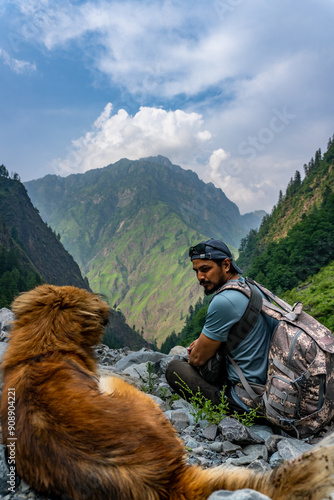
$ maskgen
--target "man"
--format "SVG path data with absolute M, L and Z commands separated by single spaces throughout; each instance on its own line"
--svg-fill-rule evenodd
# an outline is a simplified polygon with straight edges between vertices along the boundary
M 188 360 L 172 360 L 166 368 L 166 377 L 168 382 L 177 393 L 184 397 L 191 396 L 182 390 L 180 384 L 180 378 L 194 395 L 200 388 L 201 393 L 215 404 L 219 404 L 221 400 L 221 387 L 226 384 L 225 394 L 230 404 L 230 410 L 244 411 L 249 409 L 239 398 L 235 390 L 235 386 L 240 380 L 238 373 L 229 360 L 223 355 L 222 363 L 226 363 L 226 375 L 224 380 L 214 384 L 207 381 L 201 374 L 201 367 L 219 351 L 225 346 L 231 327 L 241 319 L 247 307 L 249 299 L 245 294 L 237 290 L 224 290 L 214 296 L 209 305 L 204 326 L 199 338 L 192 342 L 188 348 Z M 226 244 L 218 240 L 210 239 L 190 248 L 189 253 L 196 276 L 206 295 L 212 294 L 230 280 L 237 280 L 241 283 L 246 282 L 241 276 L 242 270 L 235 264 L 231 253 Z M 231 351 L 230 355 L 240 368 L 247 382 L 253 384 L 264 384 L 266 380 L 267 366 L 267 358 L 271 336 L 277 324 L 275 319 L 260 313 L 252 329 L 241 343 Z

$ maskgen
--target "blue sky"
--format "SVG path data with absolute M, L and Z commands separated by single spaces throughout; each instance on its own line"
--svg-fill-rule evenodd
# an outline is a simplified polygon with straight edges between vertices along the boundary
M 1 101 L 0 160 L 11 171 L 17 172 L 23 181 L 39 178 L 49 173 L 66 175 L 104 166 L 125 157 L 132 159 L 159 154 L 169 157 L 172 162 L 193 170 L 206 182 L 212 182 L 239 206 L 242 213 L 257 209 L 270 210 L 297 169 L 303 174 L 303 164 L 308 162 L 319 147 L 325 152 L 328 140 L 334 133 L 334 32 L 333 28 L 334 4 L 333 0 L 252 0 L 162 1 L 0 0 L 0 97 Z

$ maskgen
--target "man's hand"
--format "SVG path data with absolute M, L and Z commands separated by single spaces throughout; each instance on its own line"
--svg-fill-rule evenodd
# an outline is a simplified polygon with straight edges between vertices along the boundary
M 188 347 L 187 349 L 188 355 L 189 358 L 190 356 L 190 355 L 193 349 L 196 345 L 199 339 L 197 339 L 191 343 Z
M 194 366 L 201 366 L 216 353 L 221 344 L 221 342 L 210 339 L 201 333 L 199 338 L 190 344 L 188 348 L 188 363 Z

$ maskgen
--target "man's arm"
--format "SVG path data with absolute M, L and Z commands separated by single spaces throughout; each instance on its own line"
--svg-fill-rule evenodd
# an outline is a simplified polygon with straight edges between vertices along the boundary
M 207 337 L 202 333 L 201 333 L 198 339 L 191 344 L 188 349 L 188 355 L 189 357 L 188 362 L 193 366 L 201 366 L 216 353 L 222 342 L 211 339 Z

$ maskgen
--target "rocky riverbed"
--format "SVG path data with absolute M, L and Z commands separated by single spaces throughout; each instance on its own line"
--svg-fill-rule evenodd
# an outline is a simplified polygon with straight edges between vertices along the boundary
M 164 374 L 167 363 L 176 356 L 185 355 L 185 348 L 175 347 L 169 355 L 145 349 L 135 352 L 125 349 L 114 350 L 100 344 L 96 349 L 100 375 L 111 374 L 121 377 L 148 393 L 159 405 L 178 432 L 186 447 L 189 463 L 198 464 L 204 467 L 212 467 L 224 464 L 247 467 L 259 471 L 268 471 L 287 460 L 292 459 L 311 449 L 324 435 L 333 431 L 334 427 L 325 429 L 321 436 L 303 440 L 292 438 L 283 433 L 277 433 L 265 422 L 255 420 L 255 424 L 249 427 L 228 416 L 215 423 L 209 422 L 190 404 L 174 397 L 166 381 Z M 15 492 L 8 490 L 8 472 L 5 454 L 5 446 L 0 445 L 0 498 L 6 500 L 50 500 L 36 493 L 18 477 Z M 219 500 L 225 498 L 232 500 L 265 500 L 267 497 L 252 490 L 240 490 L 235 492 L 219 491 L 209 496 L 210 500 Z M 1 320 L 2 316 L 0 310 L 0 356 L 5 347 L 5 337 L 8 321 Z

